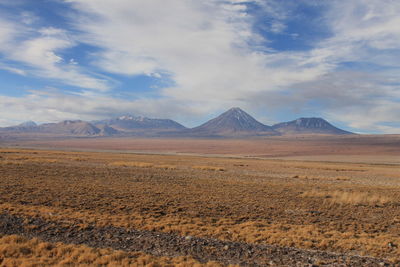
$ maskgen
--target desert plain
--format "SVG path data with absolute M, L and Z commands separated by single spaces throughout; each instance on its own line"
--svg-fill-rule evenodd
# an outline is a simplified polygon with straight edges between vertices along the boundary
M 400 264 L 400 136 L 395 135 L 307 136 L 257 138 L 245 140 L 227 139 L 172 139 L 108 138 L 40 138 L 1 140 L 0 153 L 0 266 L 105 266 L 239 266 L 395 266 Z

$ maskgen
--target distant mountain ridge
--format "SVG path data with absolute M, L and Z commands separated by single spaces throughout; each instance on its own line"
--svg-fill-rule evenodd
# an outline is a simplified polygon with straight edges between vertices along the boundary
M 88 122 L 79 120 L 68 120 L 57 123 L 47 123 L 39 125 L 31 121 L 20 124 L 15 126 L 0 128 L 0 133 L 37 134 L 52 134 L 66 136 L 131 136 L 154 137 L 218 137 L 241 138 L 245 137 L 308 134 L 326 134 L 337 135 L 352 134 L 352 133 L 338 128 L 321 118 L 301 118 L 292 121 L 280 123 L 270 126 L 263 124 L 241 109 L 237 107 L 230 109 L 216 117 L 199 126 L 189 129 L 175 121 L 168 119 L 156 119 L 139 116 L 126 115 L 111 119 Z
M 28 131 L 33 129 L 37 127 L 37 124 L 35 122 L 31 121 L 27 121 L 17 125 L 8 127 L 0 128 L 1 130 L 10 132 L 17 131 Z
M 338 128 L 334 126 L 325 120 L 321 118 L 317 118 L 311 117 L 313 118 L 300 118 L 292 121 L 280 123 L 273 125 L 272 128 L 282 134 L 329 134 L 338 135 L 351 134 L 353 133 Z
M 128 131 L 140 129 L 163 129 L 161 130 L 173 129 L 178 130 L 187 128 L 182 125 L 172 120 L 168 119 L 156 119 L 139 116 L 137 117 L 129 115 L 125 115 L 117 118 L 106 120 L 96 121 L 92 123 L 97 126 L 100 125 L 106 125 L 120 131 Z

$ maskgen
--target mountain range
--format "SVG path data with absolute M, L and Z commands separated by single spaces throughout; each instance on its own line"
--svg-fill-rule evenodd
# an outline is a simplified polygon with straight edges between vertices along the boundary
M 184 126 L 172 120 L 168 119 L 154 119 L 140 116 L 138 117 L 127 115 L 126 116 L 122 116 L 114 119 L 97 121 L 92 122 L 94 125 L 99 127 L 104 126 L 112 127 L 114 129 L 120 132 L 134 132 L 140 130 L 178 130 L 185 129 Z
M 111 119 L 88 122 L 80 120 L 68 120 L 57 123 L 47 123 L 38 125 L 34 122 L 30 121 L 15 126 L 0 128 L 0 133 L 39 134 L 50 134 L 66 136 L 132 136 L 155 137 L 202 137 L 206 138 L 215 137 L 236 137 L 269 136 L 311 134 L 343 135 L 352 133 L 338 128 L 321 118 L 300 118 L 292 121 L 280 123 L 270 126 L 263 124 L 241 109 L 237 107 L 229 109 L 229 110 L 199 126 L 192 128 L 187 128 L 180 124 L 170 119 L 157 119 L 127 115 Z

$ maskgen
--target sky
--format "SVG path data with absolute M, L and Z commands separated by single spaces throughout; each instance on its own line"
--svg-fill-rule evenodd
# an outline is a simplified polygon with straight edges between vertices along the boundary
M 322 117 L 339 127 L 359 133 L 400 133 L 400 1 L 396 0 L 201 0 L 0 0 L 0 126 L 8 126 L 31 120 L 40 123 L 72 119 L 93 120 L 110 118 L 127 114 L 157 118 L 171 118 L 189 127 L 196 126 L 232 107 L 240 107 L 262 122 L 269 125 L 302 117 Z

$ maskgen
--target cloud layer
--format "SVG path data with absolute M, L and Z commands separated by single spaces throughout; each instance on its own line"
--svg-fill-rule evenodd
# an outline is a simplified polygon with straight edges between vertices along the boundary
M 21 75 L 30 75 L 60 82 L 79 89 L 69 93 L 65 88 L 51 92 L 38 88 L 22 97 L 0 95 L 0 107 L 8 107 L 1 117 L 11 118 L 0 123 L 5 124 L 22 120 L 51 121 L 70 118 L 93 119 L 127 113 L 134 113 L 158 117 L 168 116 L 182 121 L 190 126 L 212 114 L 233 106 L 240 106 L 272 122 L 312 113 L 340 123 L 360 132 L 378 132 L 393 133 L 400 132 L 400 89 L 399 67 L 400 37 L 400 4 L 393 0 L 299 1 L 289 4 L 281 1 L 195 0 L 147 1 L 68 0 L 63 2 L 70 10 L 64 14 L 68 23 L 64 28 L 38 24 L 38 16 L 27 11 L 21 15 L 24 19 L 20 23 L 7 18 L 0 20 L 0 69 Z M 151 97 L 145 97 L 139 85 L 124 83 L 125 78 L 147 76 L 154 80 L 166 81 L 167 86 L 155 89 Z M 315 28 L 324 28 L 325 35 L 316 33 L 312 41 L 307 42 L 297 23 L 315 21 Z M 96 48 L 85 52 L 86 64 L 77 64 L 73 56 L 66 54 L 82 46 Z M 134 95 L 129 99 L 117 97 L 120 86 Z M 298 49 L 295 44 L 301 40 L 307 43 L 307 49 Z M 316 15 L 302 11 L 310 8 Z

